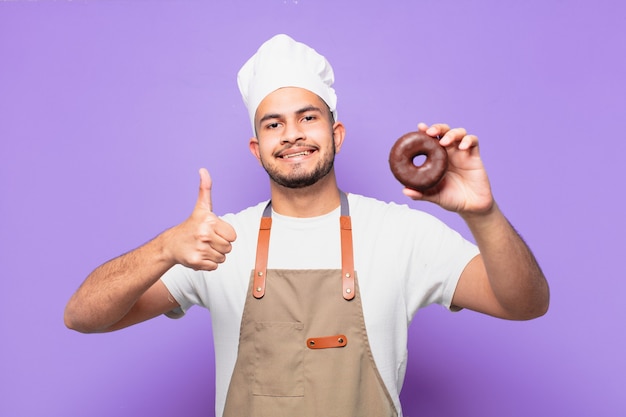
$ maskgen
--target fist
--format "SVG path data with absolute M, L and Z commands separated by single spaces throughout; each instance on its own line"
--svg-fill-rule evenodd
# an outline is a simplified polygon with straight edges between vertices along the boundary
M 232 243 L 236 238 L 236 232 L 232 226 L 215 215 L 212 210 L 211 190 L 212 182 L 208 171 L 203 168 L 199 170 L 200 182 L 198 197 L 194 209 L 189 218 L 171 230 L 173 236 L 169 243 L 170 251 L 175 262 L 196 270 L 215 270 L 219 264 L 224 262 L 227 254 L 232 250 Z

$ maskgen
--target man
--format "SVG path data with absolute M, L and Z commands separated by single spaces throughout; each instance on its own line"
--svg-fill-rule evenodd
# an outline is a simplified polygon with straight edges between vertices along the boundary
M 449 156 L 448 172 L 435 190 L 424 193 L 405 189 L 407 197 L 431 201 L 462 216 L 476 240 L 477 247 L 434 218 L 416 210 L 342 192 L 337 186 L 333 162 L 343 143 L 346 128 L 336 118 L 336 96 L 332 86 L 334 76 L 328 62 L 314 50 L 282 34 L 267 41 L 239 72 L 238 82 L 255 134 L 248 146 L 270 177 L 271 200 L 237 213 L 218 217 L 211 210 L 211 178 L 205 169 L 200 170 L 200 191 L 192 216 L 137 249 L 108 262 L 93 271 L 67 304 L 65 319 L 67 327 L 84 332 L 114 331 L 162 314 L 177 318 L 195 303 L 211 310 L 215 342 L 217 385 L 216 413 L 225 416 L 402 416 L 399 397 L 406 367 L 407 329 L 417 309 L 435 302 L 454 310 L 465 308 L 506 319 L 525 320 L 545 314 L 550 299 L 547 283 L 531 252 L 497 207 L 479 155 L 477 138 L 460 128 L 420 124 L 419 129 L 434 137 L 438 135 Z

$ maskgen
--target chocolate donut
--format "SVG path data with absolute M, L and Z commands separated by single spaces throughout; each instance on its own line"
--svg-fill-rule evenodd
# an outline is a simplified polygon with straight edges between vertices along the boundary
M 447 152 L 439 143 L 438 139 L 430 136 L 425 133 L 420 131 L 408 133 L 399 138 L 391 149 L 389 157 L 390 168 L 396 179 L 409 188 L 422 192 L 437 185 L 443 177 L 447 168 Z M 418 166 L 414 165 L 414 158 L 423 154 L 426 158 L 424 163 Z

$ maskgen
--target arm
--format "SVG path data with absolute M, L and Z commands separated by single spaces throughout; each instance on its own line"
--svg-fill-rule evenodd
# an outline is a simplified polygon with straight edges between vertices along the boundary
M 476 216 L 463 216 L 476 240 L 481 254 L 469 263 L 459 279 L 452 303 L 456 306 L 470 309 L 503 318 L 515 320 L 525 320 L 538 317 L 546 313 L 549 305 L 549 288 L 546 280 L 530 249 L 495 205 L 491 212 Z
M 459 213 L 469 226 L 481 253 L 469 263 L 460 277 L 452 302 L 454 306 L 466 308 L 498 317 L 515 320 L 533 319 L 546 313 L 549 303 L 549 290 L 547 282 L 531 251 L 500 210 L 492 195 L 488 179 L 478 152 L 478 139 L 473 135 L 468 135 L 464 129 L 451 129 L 445 125 L 434 125 L 430 127 L 420 123 L 419 128 L 432 136 L 442 135 L 440 142 L 447 149 L 449 157 L 449 168 L 442 182 L 433 190 L 422 193 L 405 188 L 404 193 L 413 199 L 431 201 L 446 209 Z
M 101 332 L 119 329 L 148 319 L 172 310 L 178 306 L 163 283 L 158 280 L 168 269 L 179 263 L 197 270 L 214 270 L 223 262 L 236 236 L 234 229 L 227 223 L 218 218 L 212 211 L 210 194 L 211 190 L 211 180 L 207 170 L 201 169 L 200 174 L 201 180 L 198 200 L 190 217 L 182 223 L 164 232 L 146 244 L 106 263 L 95 269 L 86 279 L 69 301 L 65 310 L 64 319 L 67 327 L 82 332 Z

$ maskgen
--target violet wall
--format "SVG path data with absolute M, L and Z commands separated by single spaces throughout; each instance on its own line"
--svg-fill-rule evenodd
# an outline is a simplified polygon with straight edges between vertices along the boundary
M 198 167 L 207 166 L 214 179 L 213 203 L 218 213 L 236 211 L 267 197 L 267 178 L 247 150 L 250 127 L 234 81 L 239 66 L 269 37 L 281 31 L 310 44 L 327 56 L 335 68 L 340 117 L 349 132 L 336 166 L 344 190 L 405 203 L 433 213 L 468 234 L 458 217 L 427 204 L 407 201 L 387 168 L 387 153 L 395 139 L 422 121 L 463 126 L 480 137 L 482 154 L 499 204 L 536 253 L 552 287 L 552 306 L 546 317 L 530 322 L 506 322 L 469 312 L 451 314 L 436 306 L 419 312 L 411 329 L 410 364 L 403 394 L 405 416 L 626 416 L 626 367 L 624 241 L 624 122 L 626 118 L 626 8 L 621 1 L 497 0 L 336 1 L 326 0 L 190 1 L 0 1 L 0 411 L 0 417 L 213 415 L 213 360 L 209 313 L 196 307 L 182 320 L 159 319 L 110 335 L 82 335 L 66 330 L 61 319 L 65 302 L 89 272 L 99 264 L 137 246 L 189 215 L 196 199 Z

